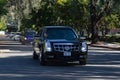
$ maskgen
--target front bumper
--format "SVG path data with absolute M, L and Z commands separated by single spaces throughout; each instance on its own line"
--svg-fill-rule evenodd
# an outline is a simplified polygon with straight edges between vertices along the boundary
M 68 62 L 79 61 L 79 60 L 87 58 L 87 52 L 82 53 L 84 52 L 70 52 L 70 55 L 65 55 L 65 53 L 63 52 L 46 52 L 45 54 L 44 52 L 44 57 L 46 61 L 50 61 L 61 62 Z

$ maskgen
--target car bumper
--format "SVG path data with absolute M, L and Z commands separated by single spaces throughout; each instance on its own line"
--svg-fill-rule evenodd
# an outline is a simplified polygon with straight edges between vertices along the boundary
M 44 57 L 46 61 L 50 61 L 61 62 L 68 62 L 79 61 L 79 60 L 87 58 L 87 52 L 82 53 L 84 52 L 70 52 L 69 54 L 65 55 L 65 52 L 46 52 L 45 54 L 44 52 Z

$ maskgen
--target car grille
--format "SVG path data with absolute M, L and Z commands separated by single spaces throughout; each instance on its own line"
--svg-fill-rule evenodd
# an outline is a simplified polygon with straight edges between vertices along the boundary
M 64 52 L 65 51 L 71 51 L 69 52 L 75 51 L 79 51 L 79 44 L 67 43 L 54 43 L 53 45 L 54 51 Z

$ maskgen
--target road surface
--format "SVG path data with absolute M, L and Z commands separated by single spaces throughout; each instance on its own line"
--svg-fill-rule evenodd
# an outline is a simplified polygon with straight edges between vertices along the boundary
M 33 53 L 31 45 L 22 45 L 17 41 L 10 41 L 5 39 L 1 39 L 0 42 L 0 80 L 120 80 L 120 51 L 118 51 L 102 48 L 93 47 L 89 47 L 88 56 L 88 61 L 87 65 L 83 66 L 76 64 L 68 64 L 62 65 L 64 64 L 57 65 L 41 66 L 39 63 L 39 61 L 35 60 L 32 59 L 32 53 Z

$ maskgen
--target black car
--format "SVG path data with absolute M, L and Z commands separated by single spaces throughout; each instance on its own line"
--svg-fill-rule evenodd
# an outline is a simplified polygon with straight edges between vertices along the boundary
M 39 32 L 38 36 L 35 37 L 33 44 L 33 51 L 34 49 L 33 55 L 33 59 L 39 59 L 40 63 L 40 64 L 44 65 L 50 62 L 51 62 L 51 63 L 55 61 L 56 62 L 68 62 L 79 61 L 79 64 L 85 65 L 87 61 L 87 52 L 88 50 L 86 42 L 83 39 L 81 40 L 73 28 L 65 26 L 46 26 L 42 28 Z

